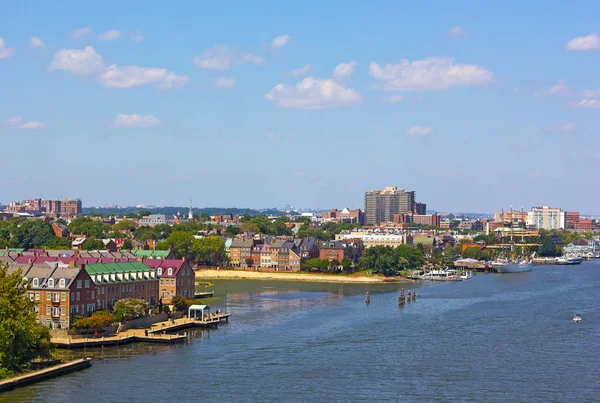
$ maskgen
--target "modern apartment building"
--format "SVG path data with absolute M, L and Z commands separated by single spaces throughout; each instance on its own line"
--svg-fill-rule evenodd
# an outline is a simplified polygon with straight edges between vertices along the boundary
M 415 202 L 414 204 L 414 208 L 413 213 L 416 215 L 425 215 L 428 213 L 426 212 L 427 208 L 426 203 Z
M 565 215 L 565 224 L 566 228 L 571 229 L 575 229 L 577 224 L 580 220 L 580 213 L 578 212 L 566 212 Z
M 82 213 L 82 203 L 80 199 L 65 199 L 60 202 L 60 211 L 62 214 L 66 214 L 79 215 Z
M 365 225 L 376 225 L 382 222 L 392 222 L 395 214 L 413 212 L 415 208 L 415 192 L 397 188 L 394 186 L 386 187 L 382 190 L 365 191 Z
M 551 230 L 554 229 L 565 229 L 566 225 L 566 214 L 561 208 L 553 208 L 546 206 L 541 207 L 532 207 L 531 211 L 527 213 L 527 221 L 528 225 L 539 229 Z

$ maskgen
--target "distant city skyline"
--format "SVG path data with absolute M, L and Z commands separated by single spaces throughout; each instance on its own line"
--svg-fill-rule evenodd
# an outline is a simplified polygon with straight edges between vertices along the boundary
M 600 2 L 535 1 L 524 3 L 456 1 L 431 4 L 384 1 L 373 3 L 319 2 L 286 3 L 237 1 L 226 7 L 219 3 L 187 2 L 184 8 L 161 4 L 150 7 L 141 2 L 70 2 L 53 3 L 11 2 L 3 6 L 0 28 L 0 132 L 3 146 L 0 198 L 5 202 L 31 197 L 80 197 L 86 205 L 121 204 L 185 205 L 191 196 L 197 206 L 250 207 L 289 204 L 320 209 L 336 207 L 364 208 L 364 191 L 392 186 L 415 190 L 417 198 L 438 211 L 494 211 L 503 206 L 554 206 L 589 214 L 597 211 L 591 168 L 599 163 L 600 61 Z

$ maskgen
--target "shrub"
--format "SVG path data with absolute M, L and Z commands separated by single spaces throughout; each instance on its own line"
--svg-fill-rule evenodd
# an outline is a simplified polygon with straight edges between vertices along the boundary
M 117 321 L 125 320 L 129 320 L 148 316 L 150 309 L 149 303 L 142 299 L 126 298 L 128 299 L 123 299 L 116 302 L 113 308 L 114 316 Z
M 72 328 L 77 329 L 82 329 L 97 330 L 108 326 L 113 323 L 113 317 L 109 314 L 94 314 L 92 316 L 75 320 L 72 325 Z

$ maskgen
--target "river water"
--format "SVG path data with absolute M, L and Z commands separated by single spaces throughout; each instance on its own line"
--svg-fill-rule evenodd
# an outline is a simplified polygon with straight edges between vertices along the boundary
M 221 298 L 211 303 L 211 309 L 221 308 L 233 312 L 231 323 L 209 331 L 195 331 L 187 344 L 174 346 L 140 344 L 85 352 L 98 358 L 90 369 L 0 395 L 0 401 L 23 402 L 109 402 L 200 401 L 243 402 L 466 401 L 531 402 L 600 401 L 600 298 L 600 262 L 585 262 L 578 266 L 555 266 L 537 267 L 530 273 L 477 275 L 472 280 L 455 283 L 423 283 L 404 287 L 418 287 L 418 300 L 399 309 L 397 302 L 398 292 L 402 285 L 353 285 L 243 281 L 215 281 L 215 292 Z M 570 319 L 579 312 L 585 320 L 577 325 Z M 364 294 L 371 292 L 371 302 L 367 307 Z M 80 357 L 83 351 L 68 353 Z

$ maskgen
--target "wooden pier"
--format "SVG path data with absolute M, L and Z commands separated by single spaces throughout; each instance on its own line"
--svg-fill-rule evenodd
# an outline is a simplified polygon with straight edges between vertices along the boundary
M 115 346 L 137 342 L 145 342 L 169 344 L 185 342 L 188 338 L 188 334 L 166 334 L 172 332 L 195 327 L 205 327 L 203 328 L 217 327 L 220 322 L 228 322 L 231 313 L 219 313 L 205 316 L 204 319 L 185 318 L 175 319 L 154 324 L 150 329 L 132 329 L 120 334 L 108 337 L 67 339 L 54 338 L 50 341 L 57 347 L 62 348 L 88 348 L 110 346 Z

